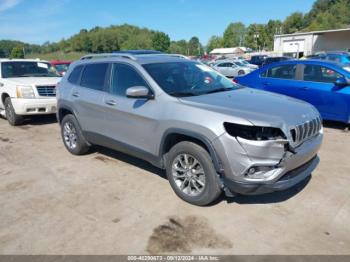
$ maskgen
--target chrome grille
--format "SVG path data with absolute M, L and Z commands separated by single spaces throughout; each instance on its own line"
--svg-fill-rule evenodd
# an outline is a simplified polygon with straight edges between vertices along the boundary
M 39 96 L 50 97 L 55 97 L 56 95 L 56 87 L 54 86 L 38 86 L 36 87 L 38 92 Z
M 297 126 L 291 130 L 291 132 L 292 138 L 294 143 L 298 145 L 319 133 L 322 128 L 322 122 L 320 118 L 317 118 L 310 121 L 308 121 L 302 124 Z

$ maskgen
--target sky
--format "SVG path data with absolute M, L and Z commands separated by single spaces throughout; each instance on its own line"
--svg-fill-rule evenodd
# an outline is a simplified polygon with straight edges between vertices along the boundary
M 163 31 L 169 35 L 172 40 L 188 40 L 193 36 L 197 36 L 204 45 L 212 35 L 222 35 L 228 24 L 232 22 L 241 22 L 247 25 L 254 23 L 265 23 L 270 19 L 283 19 L 294 11 L 307 12 L 311 9 L 314 0 L 180 0 L 58 0 L 0 0 L 0 39 L 9 39 L 38 44 L 42 44 L 47 41 L 53 42 L 69 37 L 83 29 L 90 29 L 96 26 L 106 26 L 126 23 L 155 30 Z

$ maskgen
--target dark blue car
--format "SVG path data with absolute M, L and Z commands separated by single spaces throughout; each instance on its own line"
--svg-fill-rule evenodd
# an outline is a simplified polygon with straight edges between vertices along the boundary
M 339 121 L 345 123 L 350 123 L 350 67 L 343 66 L 334 62 L 317 60 L 292 60 L 268 65 L 249 74 L 235 79 L 236 82 L 242 85 L 253 88 L 282 94 L 306 101 L 315 106 L 325 120 L 330 120 Z

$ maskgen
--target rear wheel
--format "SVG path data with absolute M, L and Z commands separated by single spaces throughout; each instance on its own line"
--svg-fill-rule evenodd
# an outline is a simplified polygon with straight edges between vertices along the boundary
M 75 155 L 81 155 L 85 154 L 89 151 L 90 147 L 88 143 L 85 139 L 83 135 L 77 120 L 76 119 L 73 115 L 69 114 L 64 117 L 61 123 L 61 135 L 65 146 L 67 150 L 71 153 Z
M 15 126 L 19 125 L 23 123 L 23 117 L 19 115 L 16 114 L 12 104 L 11 99 L 10 97 L 7 97 L 4 102 L 6 119 L 7 119 L 10 125 Z
M 240 74 L 240 76 L 245 74 L 246 73 L 242 70 L 241 69 L 238 73 L 239 76 Z
M 203 147 L 191 142 L 180 142 L 173 147 L 167 155 L 166 168 L 167 177 L 173 189 L 178 196 L 185 201 L 195 205 L 204 206 L 209 204 L 218 198 L 222 191 L 219 183 L 219 179 L 210 156 L 208 152 Z

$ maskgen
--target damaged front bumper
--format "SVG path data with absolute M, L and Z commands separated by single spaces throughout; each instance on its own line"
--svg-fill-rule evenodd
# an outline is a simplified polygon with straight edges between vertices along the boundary
M 221 162 L 224 172 L 222 179 L 225 187 L 229 189 L 232 193 L 245 194 L 261 194 L 284 190 L 290 188 L 308 178 L 319 163 L 318 152 L 322 143 L 323 135 L 321 131 L 320 133 L 311 138 L 296 148 L 292 150 L 289 147 L 288 141 L 252 141 L 239 138 L 235 138 L 227 134 L 224 134 L 213 142 L 215 148 L 220 148 L 218 152 L 226 152 L 220 155 Z

